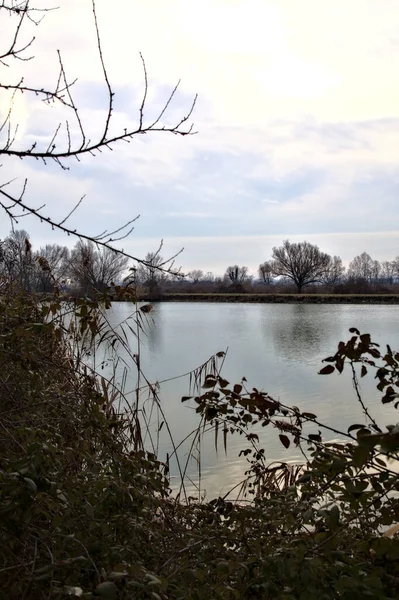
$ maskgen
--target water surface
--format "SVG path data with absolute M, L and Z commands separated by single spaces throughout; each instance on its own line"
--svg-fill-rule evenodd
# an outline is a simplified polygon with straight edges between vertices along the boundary
M 349 371 L 328 376 L 318 375 L 324 358 L 334 353 L 339 341 L 350 339 L 349 328 L 356 327 L 363 333 L 370 333 L 373 340 L 399 349 L 399 306 L 356 305 L 200 303 L 166 302 L 154 304 L 154 309 L 145 320 L 140 343 L 141 366 L 150 383 L 173 379 L 160 385 L 160 400 L 175 442 L 183 440 L 198 425 L 198 417 L 190 404 L 181 404 L 181 397 L 189 392 L 189 378 L 174 378 L 195 368 L 217 352 L 228 350 L 221 374 L 231 382 L 237 383 L 245 376 L 249 386 L 264 390 L 282 402 L 316 414 L 320 420 L 337 429 L 345 431 L 352 423 L 364 423 L 365 419 L 355 395 Z M 206 492 L 208 498 L 225 493 L 242 479 L 246 466 L 245 458 L 238 458 L 239 450 L 245 446 L 243 438 L 239 436 L 229 439 L 226 457 L 221 443 L 216 454 L 213 435 L 204 438 L 200 448 L 201 475 L 200 482 L 202 493 Z M 362 396 L 381 427 L 397 421 L 396 412 L 392 406 L 382 407 L 375 389 L 375 380 L 370 376 L 361 380 Z M 268 460 L 300 461 L 302 458 L 297 448 L 284 449 L 279 441 L 277 431 L 267 428 L 260 431 L 262 445 L 265 449 Z M 125 392 L 134 390 L 137 380 L 136 370 L 129 354 L 119 347 L 120 359 L 117 369 L 117 376 L 120 381 L 125 371 Z M 127 319 L 132 312 L 132 304 L 116 302 L 107 317 L 115 326 Z M 164 426 L 160 434 L 159 456 L 163 461 L 173 450 Z M 188 471 L 191 478 L 198 486 L 198 463 L 191 458 Z M 138 353 L 137 338 L 125 327 L 132 353 Z M 180 459 L 183 464 L 190 448 L 189 439 L 179 450 Z M 172 476 L 178 476 L 176 464 L 171 461 Z M 156 429 L 155 412 L 149 418 Z

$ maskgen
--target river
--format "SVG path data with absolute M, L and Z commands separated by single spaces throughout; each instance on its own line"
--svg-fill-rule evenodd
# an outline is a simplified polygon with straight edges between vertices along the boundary
M 178 377 L 197 367 L 218 351 L 228 350 L 221 375 L 232 383 L 238 383 L 245 376 L 249 386 L 264 390 L 282 402 L 316 414 L 325 423 L 344 432 L 352 423 L 364 423 L 365 419 L 355 395 L 349 371 L 326 376 L 319 375 L 322 359 L 334 353 L 339 341 L 350 339 L 349 328 L 356 327 L 363 333 L 370 333 L 373 341 L 399 349 L 399 306 L 373 305 L 262 304 L 169 302 L 154 304 L 153 312 L 143 315 L 140 337 L 140 359 L 143 372 L 151 383 L 171 380 L 159 385 L 159 399 L 176 445 L 198 426 L 198 416 L 190 403 L 182 405 L 181 396 L 189 394 L 189 377 Z M 242 479 L 247 464 L 245 458 L 237 456 L 246 445 L 241 435 L 228 438 L 226 456 L 221 441 L 216 452 L 213 434 L 204 437 L 195 458 L 188 459 L 186 486 L 190 493 L 198 493 L 196 486 L 200 485 L 200 494 L 208 499 L 225 493 Z M 120 344 L 117 348 L 118 362 L 110 360 L 102 372 L 107 378 L 114 372 L 129 401 L 133 401 L 137 378 L 134 361 Z M 380 403 L 373 375 L 361 380 L 362 397 L 380 426 L 397 422 L 394 406 L 384 406 Z M 122 322 L 131 354 L 139 352 L 134 322 L 130 317 L 135 307 L 128 303 L 115 303 L 106 315 L 111 325 L 118 328 Z M 269 461 L 299 462 L 303 459 L 297 448 L 284 449 L 274 428 L 260 430 L 261 442 Z M 159 433 L 158 454 L 161 460 L 173 453 L 173 448 L 165 425 Z M 146 417 L 150 422 L 153 435 L 161 423 L 149 403 L 145 403 Z M 181 465 L 187 460 L 191 438 L 180 446 L 178 454 Z M 179 475 L 176 461 L 171 460 L 172 485 L 178 487 Z M 97 367 L 108 352 L 103 344 L 104 353 L 96 353 Z M 143 401 L 147 393 L 144 388 L 141 396 Z M 142 377 L 139 385 L 145 385 Z

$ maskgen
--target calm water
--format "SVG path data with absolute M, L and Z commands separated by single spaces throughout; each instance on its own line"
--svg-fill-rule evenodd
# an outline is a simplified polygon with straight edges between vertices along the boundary
M 374 341 L 399 349 L 399 306 L 345 305 L 174 303 L 155 303 L 153 312 L 144 320 L 144 332 L 141 336 L 141 366 L 151 384 L 189 372 L 217 352 L 229 348 L 222 373 L 230 382 L 239 382 L 244 375 L 250 387 L 266 390 L 271 396 L 285 403 L 316 414 L 324 423 L 345 431 L 350 424 L 364 422 L 364 418 L 355 397 L 349 372 L 327 376 L 318 375 L 322 359 L 334 353 L 339 341 L 350 339 L 348 328 L 354 326 L 364 333 L 370 333 Z M 239 450 L 246 446 L 241 436 L 229 438 L 227 458 L 221 444 L 216 454 L 213 435 L 204 438 L 200 448 L 201 456 L 201 493 L 206 492 L 208 498 L 225 493 L 241 480 L 247 463 L 243 458 L 238 458 Z M 191 405 L 181 404 L 181 397 L 189 393 L 189 378 L 176 378 L 160 385 L 161 402 L 176 443 L 184 439 L 198 425 L 198 418 Z M 375 382 L 370 375 L 361 381 L 363 397 L 381 426 L 398 421 L 395 409 L 380 404 L 375 388 Z M 276 430 L 267 428 L 260 431 L 261 441 L 269 460 L 301 461 L 301 456 L 295 448 L 286 450 L 281 446 Z M 121 381 L 125 371 L 125 389 L 128 394 L 135 388 L 137 378 L 135 369 L 127 353 L 119 348 L 120 360 L 116 369 L 117 380 Z M 108 318 L 114 326 L 126 320 L 134 326 L 129 316 L 132 312 L 132 304 L 118 303 L 108 312 Z M 172 448 L 164 426 L 160 432 L 159 456 L 162 461 Z M 198 471 L 195 459 L 190 459 L 188 470 L 189 475 L 198 485 Z M 188 439 L 179 449 L 180 460 L 185 463 L 190 445 Z M 124 326 L 133 353 L 137 353 L 137 339 Z M 147 416 L 156 430 L 155 412 Z M 178 474 L 176 464 L 171 462 L 173 476 Z M 109 364 L 103 372 L 109 375 L 111 368 Z

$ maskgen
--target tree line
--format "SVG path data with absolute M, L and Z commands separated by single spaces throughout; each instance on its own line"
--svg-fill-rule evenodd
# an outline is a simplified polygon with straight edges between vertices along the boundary
M 253 287 L 292 286 L 299 294 L 308 286 L 323 287 L 331 291 L 346 291 L 350 289 L 361 292 L 376 286 L 392 286 L 399 278 L 399 256 L 390 261 L 376 261 L 366 252 L 354 257 L 346 271 L 340 256 L 331 256 L 307 241 L 295 243 L 285 240 L 282 245 L 273 248 L 271 259 L 260 264 L 257 273 L 258 277 L 253 277 L 246 266 L 232 265 L 227 267 L 223 277 L 215 277 L 213 273 L 195 269 L 184 276 L 165 272 L 162 268 L 164 262 L 159 249 L 155 252 L 149 252 L 141 264 L 133 264 L 128 257 L 121 255 L 109 248 L 98 246 L 92 241 L 78 240 L 72 249 L 56 244 L 47 244 L 35 251 L 26 230 L 14 230 L 0 244 L 0 278 L 13 281 L 28 292 L 50 293 L 56 287 L 88 296 L 94 291 L 102 292 L 114 285 L 133 283 L 143 291 L 153 296 L 168 289 L 183 288 L 187 291 L 201 288 L 211 291 L 245 291 Z
M 29 292 L 50 293 L 56 288 L 74 292 L 78 294 L 89 295 L 94 292 L 103 292 L 114 285 L 122 285 L 132 281 L 139 281 L 152 292 L 169 274 L 161 267 L 164 263 L 159 251 L 147 254 L 143 262 L 135 267 L 129 258 L 107 247 L 97 245 L 91 241 L 78 240 L 72 249 L 58 244 L 47 244 L 35 251 L 30 240 L 30 236 L 24 229 L 12 231 L 0 244 L 0 281 L 13 282 L 21 288 Z
M 394 284 L 399 278 L 399 256 L 390 261 L 379 261 L 374 259 L 366 252 L 354 257 L 347 270 L 343 264 L 340 256 L 333 256 L 321 251 L 318 246 L 305 241 L 296 243 L 285 240 L 282 245 L 272 249 L 272 258 L 260 264 L 258 270 L 258 279 L 253 277 L 246 266 L 234 265 L 227 267 L 223 278 L 219 278 L 219 283 L 229 284 L 233 288 L 243 288 L 249 284 L 261 284 L 265 286 L 280 285 L 293 285 L 298 293 L 302 292 L 305 287 L 313 285 L 337 291 L 344 291 L 344 287 L 353 287 L 362 292 L 373 286 Z M 188 274 L 194 284 L 203 281 L 215 281 L 214 277 L 209 278 L 209 274 L 204 275 L 202 271 L 195 270 Z

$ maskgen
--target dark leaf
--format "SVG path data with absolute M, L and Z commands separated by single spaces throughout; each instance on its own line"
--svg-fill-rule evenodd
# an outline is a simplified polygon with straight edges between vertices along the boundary
M 280 433 L 279 438 L 281 442 L 285 448 L 289 448 L 290 444 L 290 440 L 289 439 L 286 435 L 281 434 Z
M 371 342 L 371 338 L 370 334 L 364 334 L 360 336 L 360 339 L 363 344 L 365 344 L 369 345 Z
M 316 415 L 312 413 L 305 412 L 300 415 L 304 418 L 309 419 L 316 419 L 317 417 Z
M 326 375 L 333 373 L 335 369 L 334 366 L 330 365 L 327 365 L 319 371 L 319 374 Z
M 239 394 L 241 393 L 242 389 L 242 385 L 238 384 L 235 384 L 233 388 L 234 393 Z
M 353 455 L 353 462 L 356 467 L 362 467 L 367 463 L 370 453 L 370 449 L 366 446 L 357 446 L 354 448 Z
M 361 370 L 361 377 L 364 377 L 367 373 L 367 369 L 365 365 L 362 365 Z
M 355 333 L 356 335 L 360 335 L 360 333 L 358 329 L 353 327 L 349 329 L 350 334 L 351 333 Z
M 351 433 L 351 431 L 359 430 L 360 429 L 364 429 L 366 428 L 364 424 L 352 424 L 348 429 L 348 433 Z

